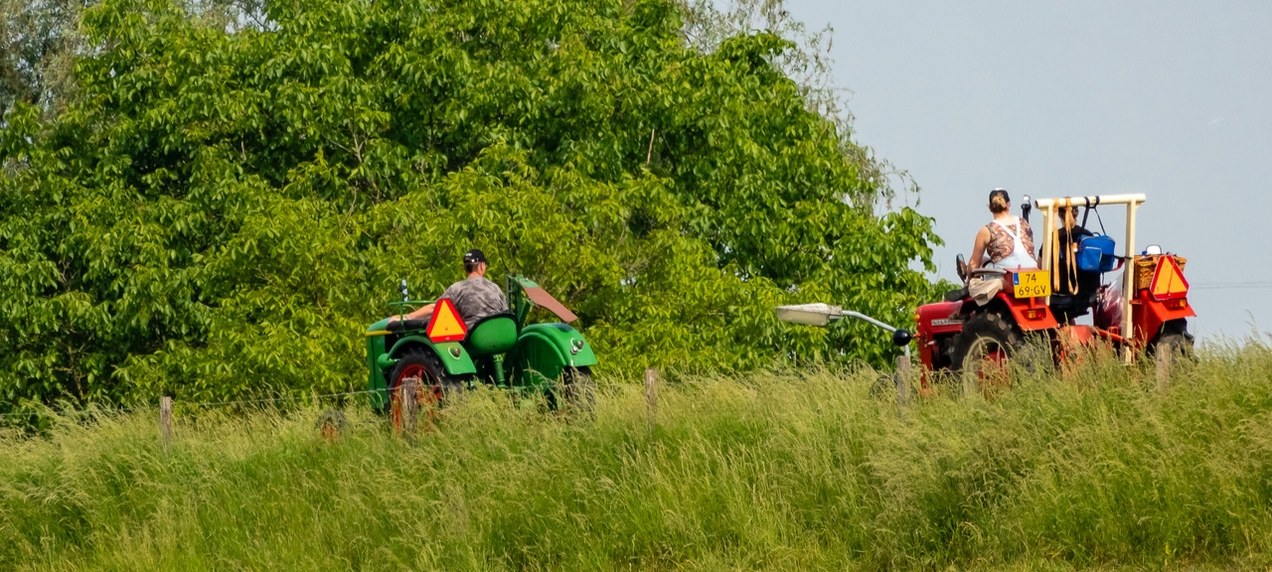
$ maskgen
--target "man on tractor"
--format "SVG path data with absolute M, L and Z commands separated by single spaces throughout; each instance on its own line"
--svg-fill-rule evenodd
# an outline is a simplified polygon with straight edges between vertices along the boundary
M 1053 247 L 1051 264 L 1053 275 L 1053 292 L 1050 303 L 1052 311 L 1061 323 L 1073 323 L 1075 318 L 1085 315 L 1093 305 L 1100 288 L 1101 274 L 1097 271 L 1091 271 L 1080 268 L 1077 259 L 1082 240 L 1095 234 L 1076 223 L 1079 206 L 1059 206 L 1056 212 L 1056 229 L 1050 238 Z M 1040 248 L 1039 257 L 1043 256 Z
M 398 285 L 399 298 L 388 305 L 402 313 L 420 307 L 405 316 L 384 318 L 368 325 L 364 334 L 371 406 L 377 411 L 390 414 L 396 428 L 404 427 L 409 409 L 405 408 L 409 380 L 418 380 L 414 400 L 417 405 L 445 399 L 448 394 L 466 389 L 478 381 L 498 387 L 542 393 L 550 409 L 561 407 L 589 411 L 594 403 L 594 388 L 589 369 L 597 363 L 595 354 L 583 334 L 568 324 L 579 318 L 534 282 L 520 275 L 510 275 L 507 282 L 508 296 L 485 276 L 489 267 L 485 254 L 475 248 L 463 256 L 466 278 L 450 286 L 436 302 L 418 307 L 426 301 L 410 299 L 405 278 Z M 538 307 L 549 311 L 562 321 L 556 322 L 530 322 L 531 309 Z
M 472 325 L 485 317 L 510 311 L 507 300 L 499 286 L 484 277 L 489 264 L 483 252 L 477 249 L 471 249 L 463 255 L 463 262 L 467 277 L 463 280 L 456 282 L 446 289 L 442 296 L 451 300 L 466 325 Z M 405 315 L 403 320 L 427 320 L 434 311 L 436 304 L 430 303 Z M 390 326 L 400 319 L 396 316 L 391 316 L 389 320 Z

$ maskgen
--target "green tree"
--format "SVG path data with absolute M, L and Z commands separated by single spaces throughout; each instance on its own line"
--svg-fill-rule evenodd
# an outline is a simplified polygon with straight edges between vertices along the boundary
M 83 3 L 71 0 L 0 0 L 0 97 L 0 127 L 6 114 L 18 101 L 48 107 L 59 101 L 71 84 L 71 70 L 76 44 L 75 22 Z
M 167 391 L 195 398 L 223 398 L 264 390 L 335 390 L 363 384 L 360 330 L 383 312 L 397 277 L 407 276 L 416 292 L 438 292 L 459 276 L 458 255 L 474 244 L 490 254 L 496 274 L 518 270 L 536 278 L 577 311 L 608 372 L 629 373 L 651 364 L 679 371 L 748 369 L 788 358 L 881 360 L 892 351 L 874 330 L 800 330 L 776 322 L 771 307 L 789 301 L 834 300 L 903 325 L 932 287 L 911 264 L 930 265 L 931 220 L 908 208 L 876 215 L 877 202 L 888 193 L 867 153 L 850 141 L 842 118 L 827 118 L 776 61 L 800 47 L 770 30 L 736 33 L 705 49 L 686 35 L 694 12 L 671 0 L 483 0 L 464 2 L 333 0 L 264 3 L 251 23 L 248 9 L 202 11 L 173 0 L 109 0 L 83 12 L 86 53 L 76 63 L 76 88 L 63 111 L 46 120 L 31 106 L 16 107 L 0 140 L 0 158 L 8 171 L 0 196 L 0 397 L 132 401 Z
M 97 4 L 100 0 L 0 0 L 0 126 L 4 126 L 4 116 L 17 102 L 25 102 L 56 112 L 74 84 L 73 70 L 75 57 L 84 55 L 85 49 L 79 23 L 84 8 Z M 199 17 L 209 24 L 215 23 L 228 30 L 254 28 L 261 29 L 266 25 L 263 0 L 190 0 L 186 7 L 189 14 Z

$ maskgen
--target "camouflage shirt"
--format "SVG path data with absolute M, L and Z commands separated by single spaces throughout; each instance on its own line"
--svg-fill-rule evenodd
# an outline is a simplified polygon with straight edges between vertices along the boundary
M 443 296 L 452 300 L 462 319 L 470 326 L 486 316 L 510 311 L 506 299 L 501 289 L 494 283 L 482 277 L 473 276 L 453 284 L 444 292 Z

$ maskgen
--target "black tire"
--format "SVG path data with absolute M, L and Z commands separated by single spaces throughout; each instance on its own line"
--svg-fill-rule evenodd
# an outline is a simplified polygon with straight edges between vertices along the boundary
M 1165 322 L 1155 338 L 1150 341 L 1146 349 L 1149 356 L 1156 357 L 1161 351 L 1168 351 L 1174 361 L 1184 360 L 1189 361 L 1195 360 L 1194 343 L 1194 336 L 1188 332 L 1185 318 Z
M 984 392 L 988 383 L 1002 376 L 1007 362 L 1024 344 L 1024 338 L 1012 320 L 996 312 L 990 311 L 975 313 L 965 324 L 954 347 L 952 360 L 964 393 Z
M 570 415 L 579 415 L 590 417 L 594 415 L 596 386 L 587 366 L 577 368 L 566 368 L 563 372 L 561 378 L 556 386 L 547 393 L 547 402 L 550 410 L 563 412 Z

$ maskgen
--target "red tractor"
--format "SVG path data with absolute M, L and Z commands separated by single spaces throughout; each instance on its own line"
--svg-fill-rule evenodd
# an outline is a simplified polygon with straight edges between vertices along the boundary
M 1040 338 L 1052 348 L 1053 358 L 1057 361 L 1078 344 L 1109 343 L 1129 361 L 1142 352 L 1191 353 L 1193 341 L 1185 320 L 1196 315 L 1187 300 L 1188 284 L 1183 275 L 1184 258 L 1163 252 L 1154 245 L 1135 255 L 1135 210 L 1146 201 L 1144 194 L 1120 195 L 1039 199 L 1032 204 L 1044 214 L 1041 233 L 1034 236 L 1043 243 L 1039 269 L 980 269 L 967 273 L 961 254 L 957 261 L 964 288 L 947 294 L 946 301 L 920 306 L 916 312 L 916 340 L 926 386 L 930 372 L 951 371 L 974 377 L 983 376 L 986 365 L 998 365 L 1025 346 L 1026 338 Z M 1071 233 L 1066 241 L 1059 239 L 1073 224 L 1063 225 L 1057 212 L 1083 206 L 1088 214 L 1098 207 L 1121 205 L 1126 208 L 1126 232 L 1120 256 L 1113 253 L 1114 243 L 1109 237 L 1097 234 L 1078 242 Z M 1100 284 L 1103 274 L 1123 268 L 1121 284 Z M 1077 325 L 1074 319 L 1092 313 L 1092 325 Z M 1022 215 L 1028 219 L 1031 201 L 1025 197 Z

